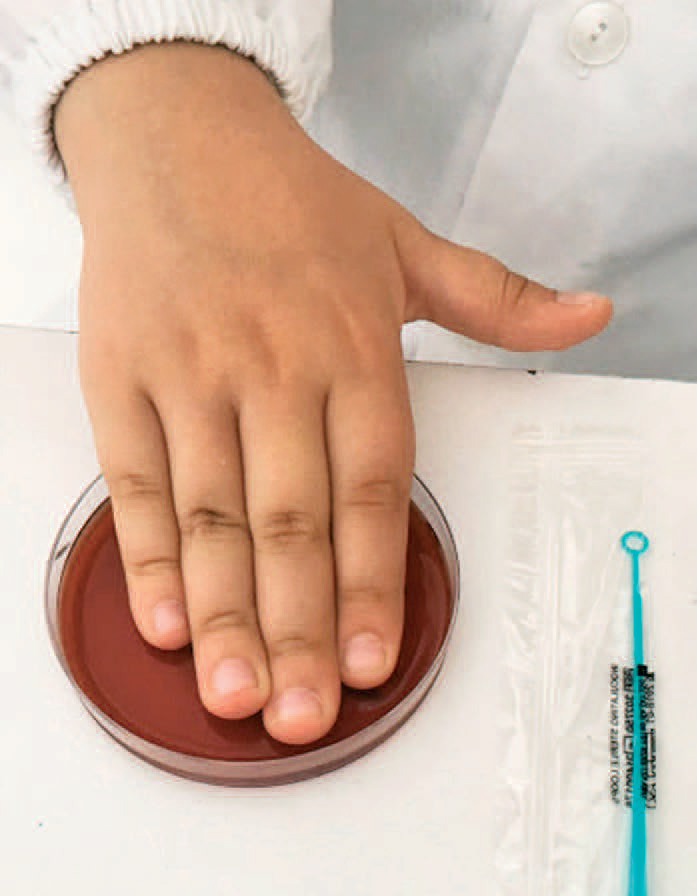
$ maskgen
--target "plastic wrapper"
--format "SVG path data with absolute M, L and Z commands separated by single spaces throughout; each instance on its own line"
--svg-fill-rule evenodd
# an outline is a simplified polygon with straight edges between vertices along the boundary
M 625 531 L 644 528 L 643 509 L 644 464 L 640 439 L 630 432 L 570 427 L 556 431 L 523 428 L 514 435 L 511 462 L 511 533 L 501 616 L 502 681 L 501 732 L 502 760 L 497 802 L 496 874 L 500 896 L 627 896 L 629 885 L 632 789 L 639 779 L 646 804 L 649 892 L 651 896 L 651 829 L 658 799 L 655 709 L 651 640 L 650 549 L 642 558 L 641 572 L 644 603 L 644 648 L 646 667 L 642 680 L 643 761 L 636 777 L 633 766 L 633 695 L 632 576 L 630 559 L 619 543 Z

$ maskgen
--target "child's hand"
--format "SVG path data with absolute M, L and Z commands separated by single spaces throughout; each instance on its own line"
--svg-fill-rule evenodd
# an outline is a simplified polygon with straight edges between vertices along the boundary
M 486 342 L 520 350 L 566 347 L 603 329 L 611 314 L 610 302 L 558 303 L 554 293 L 518 277 L 490 258 L 435 238 L 390 198 L 338 164 L 307 137 L 258 68 L 224 49 L 178 43 L 144 48 L 94 65 L 71 84 L 57 109 L 56 134 L 79 206 L 85 239 L 81 294 L 81 376 L 102 467 L 110 490 L 134 618 L 145 639 L 162 648 L 178 648 L 192 639 L 201 698 L 213 714 L 236 719 L 262 710 L 270 734 L 287 743 L 310 742 L 330 730 L 338 711 L 341 681 L 358 688 L 377 686 L 391 674 L 400 647 L 409 494 L 414 454 L 414 436 L 400 346 L 400 325 L 422 317 Z

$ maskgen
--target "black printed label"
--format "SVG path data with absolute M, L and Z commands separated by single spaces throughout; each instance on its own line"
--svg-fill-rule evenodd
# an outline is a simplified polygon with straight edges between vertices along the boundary
M 610 797 L 614 803 L 631 809 L 633 788 L 638 777 L 646 807 L 651 810 L 656 807 L 657 790 L 656 783 L 656 731 L 655 708 L 655 674 L 643 665 L 638 667 L 641 735 L 640 769 L 634 769 L 634 668 L 612 664 L 610 671 L 609 733 L 609 779 Z

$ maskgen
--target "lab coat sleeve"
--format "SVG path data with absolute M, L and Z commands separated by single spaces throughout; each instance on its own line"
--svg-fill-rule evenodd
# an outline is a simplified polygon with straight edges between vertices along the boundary
M 331 65 L 330 23 L 332 0 L 20 0 L 0 0 L 0 88 L 10 93 L 15 113 L 32 146 L 60 184 L 66 179 L 52 133 L 52 111 L 63 90 L 78 72 L 109 53 L 118 54 L 143 43 L 184 39 L 222 45 L 251 58 L 274 78 L 293 114 L 303 123 L 327 80 Z

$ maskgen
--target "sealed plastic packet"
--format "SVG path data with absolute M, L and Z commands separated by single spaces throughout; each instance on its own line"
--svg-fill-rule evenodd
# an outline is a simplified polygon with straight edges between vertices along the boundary
M 640 567 L 643 633 L 640 677 L 635 695 L 632 559 L 620 541 L 629 530 L 642 530 L 644 466 L 640 439 L 629 431 L 570 426 L 562 429 L 524 428 L 515 433 L 512 448 L 510 556 L 501 606 L 502 643 L 501 774 L 497 796 L 496 871 L 500 896 L 651 896 L 651 828 L 657 802 L 656 760 L 655 683 L 651 659 L 650 550 L 642 553 Z M 634 699 L 641 699 L 641 743 L 635 752 Z M 647 856 L 640 856 L 639 801 L 646 818 Z M 640 859 L 646 863 L 647 883 L 636 877 Z M 633 787 L 641 787 L 633 806 Z

